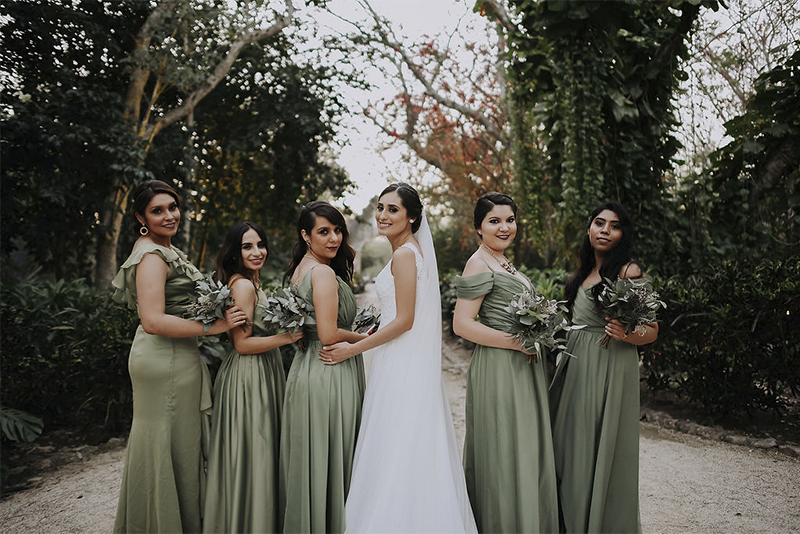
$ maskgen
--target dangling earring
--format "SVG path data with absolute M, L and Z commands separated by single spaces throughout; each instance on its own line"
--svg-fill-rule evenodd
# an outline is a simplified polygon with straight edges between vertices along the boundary
M 143 225 L 142 225 L 139 231 L 140 235 L 145 236 L 149 233 L 149 231 L 147 227 Z
M 311 245 L 309 241 L 305 241 L 305 242 L 307 246 L 307 248 L 311 248 Z

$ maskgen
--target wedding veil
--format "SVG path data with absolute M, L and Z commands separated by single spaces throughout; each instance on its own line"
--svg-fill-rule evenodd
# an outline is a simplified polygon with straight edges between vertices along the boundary
M 423 326 L 419 340 L 421 346 L 440 356 L 436 359 L 437 365 L 441 365 L 441 300 L 438 273 L 438 266 L 431 232 L 426 216 L 423 210 L 421 224 L 419 230 L 414 234 L 419 244 L 423 259 L 422 273 L 418 273 L 418 284 L 417 291 L 420 296 L 416 312 L 415 323 Z

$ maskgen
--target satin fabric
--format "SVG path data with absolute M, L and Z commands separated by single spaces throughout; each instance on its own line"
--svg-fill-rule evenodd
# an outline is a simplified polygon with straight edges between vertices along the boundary
M 148 334 L 139 325 L 132 344 L 129 359 L 129 369 L 133 391 L 133 420 L 129 438 L 114 532 L 199 532 L 201 528 L 202 493 L 205 479 L 202 443 L 208 438 L 205 434 L 211 410 L 210 377 L 198 351 L 196 337 L 177 339 Z M 158 254 L 167 264 L 170 270 L 165 286 L 165 313 L 182 317 L 186 305 L 194 301 L 195 282 L 203 277 L 178 249 L 149 244 L 134 251 L 126 261 L 112 282 L 114 299 L 138 311 L 136 297 L 136 267 L 147 253 Z
M 573 323 L 588 325 L 584 329 L 569 331 L 567 351 L 576 357 L 560 360 L 551 388 L 551 400 L 557 476 L 564 527 L 568 533 L 603 532 L 640 532 L 638 481 L 639 439 L 639 360 L 636 346 L 612 339 L 607 350 L 599 346 L 606 322 L 587 290 L 580 288 L 573 307 Z
M 209 533 L 251 532 L 256 533 L 277 532 L 280 524 L 278 509 L 278 483 L 281 419 L 286 381 L 280 351 L 276 348 L 265 353 L 241 355 L 234 349 L 230 350 L 217 373 L 215 384 L 211 442 L 208 464 L 208 478 L 204 512 L 203 531 Z M 266 295 L 259 289 L 257 305 L 253 314 L 252 337 L 264 337 L 271 334 L 264 322 Z
M 550 425 L 547 384 L 543 358 L 531 365 L 526 355 L 518 351 L 475 345 L 467 376 L 466 429 L 464 452 L 464 467 L 469 494 L 479 531 L 489 533 L 558 532 L 558 510 L 553 448 Z M 487 272 L 465 277 L 457 276 L 454 281 L 459 299 L 469 300 L 484 297 L 479 313 L 481 324 L 509 333 L 513 316 L 505 309 L 514 296 L 527 288 L 523 282 L 512 276 L 501 272 Z
M 303 343 L 306 349 L 296 351 L 287 379 L 280 450 L 280 508 L 283 512 L 283 531 L 289 533 L 323 532 L 340 533 L 345 531 L 345 500 L 350 484 L 354 452 L 361 414 L 365 385 L 363 359 L 360 354 L 333 366 L 326 366 L 319 359 L 319 350 L 323 347 L 312 324 L 304 327 Z M 356 301 L 351 289 L 339 277 L 337 325 L 343 329 L 350 329 L 356 314 Z M 298 286 L 300 296 L 309 303 L 313 303 L 313 289 L 311 283 L 311 268 Z

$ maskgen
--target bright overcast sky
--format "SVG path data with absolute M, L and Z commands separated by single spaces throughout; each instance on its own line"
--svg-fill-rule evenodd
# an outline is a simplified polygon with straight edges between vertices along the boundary
M 394 96 L 388 85 L 379 79 L 371 80 L 380 86 L 369 94 L 348 91 L 346 98 L 351 103 L 353 115 L 344 120 L 346 128 L 340 133 L 340 137 L 349 140 L 349 144 L 340 151 L 338 162 L 347 170 L 352 181 L 358 186 L 354 193 L 345 195 L 343 200 L 357 213 L 362 212 L 371 198 L 379 193 L 391 181 L 409 179 L 404 175 L 406 167 L 400 161 L 402 151 L 398 148 L 380 152 L 380 148 L 387 140 L 385 134 L 360 114 L 360 105 L 367 100 L 389 99 Z M 453 28 L 461 17 L 473 6 L 475 0 L 372 0 L 371 4 L 378 13 L 390 20 L 398 35 L 414 41 L 424 35 L 434 36 Z M 366 16 L 354 0 L 334 0 L 329 6 L 332 11 L 350 20 L 361 20 Z M 336 25 L 336 21 L 319 23 Z M 344 23 L 340 29 L 346 30 Z

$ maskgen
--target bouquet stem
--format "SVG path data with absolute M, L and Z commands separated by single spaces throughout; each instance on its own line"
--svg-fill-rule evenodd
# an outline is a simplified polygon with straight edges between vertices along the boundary
M 600 339 L 599 343 L 602 349 L 607 349 L 609 345 L 612 338 L 607 334 L 606 334 Z

